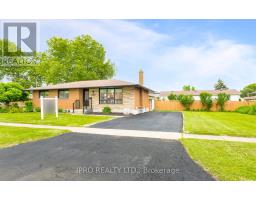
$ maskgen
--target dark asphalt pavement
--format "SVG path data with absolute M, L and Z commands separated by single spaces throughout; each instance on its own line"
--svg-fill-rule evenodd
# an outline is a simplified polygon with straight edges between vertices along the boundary
M 180 142 L 176 141 L 154 139 L 123 137 L 107 136 L 86 134 L 70 133 L 49 139 L 18 145 L 14 147 L 2 149 L 0 151 L 0 180 L 95 180 L 152 180 L 156 181 L 165 180 L 185 180 L 189 181 L 200 180 L 215 180 L 192 160 L 189 157 Z
M 121 118 L 115 119 L 113 120 L 100 123 L 91 126 L 89 127 L 98 128 L 117 129 L 134 130 L 155 131 L 180 132 L 182 131 L 183 123 L 182 114 L 179 112 L 148 112 L 146 113 L 140 114 Z

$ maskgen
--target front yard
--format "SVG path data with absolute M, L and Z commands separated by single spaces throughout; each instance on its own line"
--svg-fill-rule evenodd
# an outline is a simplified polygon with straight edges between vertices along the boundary
M 187 111 L 183 112 L 184 116 L 184 132 L 189 133 L 199 134 L 218 135 L 240 136 L 243 137 L 256 137 L 256 115 L 248 115 L 231 112 L 191 112 Z
M 181 141 L 190 155 L 192 159 L 198 163 L 207 171 L 219 180 L 224 180 L 228 181 L 235 180 L 256 180 L 256 143 L 229 142 L 225 141 L 212 141 L 208 140 L 188 139 L 182 139 Z
M 40 113 L 32 112 L 34 113 L 1 113 L 0 116 L 0 122 L 10 122 L 17 123 L 38 124 L 46 125 L 67 126 L 81 126 L 94 123 L 105 121 L 112 119 L 113 119 L 113 117 L 107 116 L 102 116 L 74 115 L 70 114 L 60 113 L 58 118 L 56 118 L 54 114 L 50 114 L 46 115 L 44 120 L 41 120 L 40 115 Z
M 57 136 L 69 131 L 62 130 L 50 129 L 46 129 L 30 128 L 16 127 L 0 126 L 0 148 L 8 147 L 13 146 L 22 143 L 24 143 L 39 140 Z

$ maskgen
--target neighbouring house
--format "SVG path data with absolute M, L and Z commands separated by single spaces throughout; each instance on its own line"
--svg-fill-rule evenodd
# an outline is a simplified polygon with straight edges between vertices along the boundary
M 246 101 L 256 101 L 256 92 L 251 92 L 253 93 L 249 93 L 248 96 L 249 97 L 247 97 L 242 98 Z
M 118 80 L 97 80 L 81 81 L 57 84 L 55 85 L 50 85 L 41 87 L 31 88 L 33 105 L 35 107 L 40 107 L 40 97 L 58 97 L 58 107 L 71 112 L 77 113 L 98 112 L 102 112 L 104 107 L 110 107 L 112 112 L 115 113 L 136 114 L 149 111 L 154 109 L 154 98 L 148 95 L 154 91 L 144 86 L 144 74 L 142 70 L 140 70 L 139 75 L 139 83 L 134 83 Z
M 187 95 L 191 95 L 193 96 L 195 100 L 200 100 L 200 93 L 205 92 L 212 94 L 212 99 L 217 99 L 217 95 L 220 93 L 225 93 L 230 95 L 230 100 L 233 101 L 238 101 L 242 98 L 240 98 L 240 93 L 239 91 L 234 89 L 229 89 L 231 90 L 204 90 L 180 91 L 161 91 L 158 96 L 161 100 L 167 100 L 169 95 L 172 93 L 172 94 L 181 95 L 179 94 Z

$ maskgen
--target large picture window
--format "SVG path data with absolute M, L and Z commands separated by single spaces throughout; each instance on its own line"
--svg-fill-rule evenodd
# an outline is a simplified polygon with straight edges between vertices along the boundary
M 59 94 L 58 92 L 59 99 L 68 99 L 69 97 L 69 90 L 59 90 Z
M 49 91 L 47 90 L 41 90 L 43 91 L 39 91 L 39 99 L 41 96 L 45 97 L 49 96 Z
M 100 90 L 99 103 L 102 104 L 122 104 L 123 102 L 123 93 L 122 89 L 118 88 L 101 88 Z

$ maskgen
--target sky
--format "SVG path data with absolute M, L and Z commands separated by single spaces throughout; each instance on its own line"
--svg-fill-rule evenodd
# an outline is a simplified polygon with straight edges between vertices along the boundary
M 42 20 L 39 21 L 40 29 L 39 40 L 41 52 L 47 50 L 47 40 L 54 36 L 57 36 L 71 39 L 79 35 L 86 34 L 90 35 L 99 42 L 102 43 L 106 51 L 106 57 L 114 63 L 116 68 L 116 74 L 114 79 L 124 80 L 132 82 L 138 82 L 138 71 L 143 68 L 144 76 L 145 86 L 157 91 L 170 90 L 181 90 L 183 85 L 192 85 L 199 89 L 212 89 L 218 78 L 222 79 L 230 89 L 242 89 L 245 85 L 256 82 L 256 20 Z

